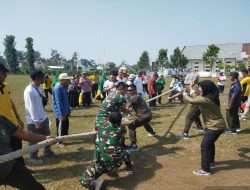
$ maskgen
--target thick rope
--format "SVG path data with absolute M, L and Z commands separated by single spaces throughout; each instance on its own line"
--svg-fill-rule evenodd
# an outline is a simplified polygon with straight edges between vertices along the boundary
M 176 89 L 177 88 L 174 88 L 161 94 L 146 101 L 147 103 L 152 101 L 167 94 Z
M 62 136 L 52 139 L 48 139 L 44 141 L 42 141 L 36 144 L 13 152 L 0 156 L 0 164 L 14 159 L 22 156 L 26 154 L 28 154 L 36 151 L 41 148 L 49 145 L 54 144 L 57 142 L 62 141 L 81 139 L 91 136 L 95 135 L 98 132 L 94 131 L 92 132 L 77 134 Z
M 14 159 L 22 156 L 36 151 L 39 149 L 49 145 L 54 144 L 57 142 L 61 141 L 65 141 L 75 139 L 80 139 L 88 137 L 93 135 L 96 134 L 96 131 L 92 132 L 77 134 L 63 136 L 60 136 L 54 139 L 50 139 L 40 142 L 36 144 L 10 153 L 0 156 L 0 164 Z M 174 88 L 170 90 L 163 93 L 162 94 L 150 99 L 146 101 L 147 103 L 165 95 L 169 93 L 174 90 L 176 89 Z M 60 124 L 61 126 L 61 121 Z

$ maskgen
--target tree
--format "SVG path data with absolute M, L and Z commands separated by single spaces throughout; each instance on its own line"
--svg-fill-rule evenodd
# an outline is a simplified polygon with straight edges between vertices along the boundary
M 26 61 L 28 62 L 30 72 L 31 71 L 35 69 L 34 63 L 35 61 L 35 52 L 33 48 L 33 39 L 31 37 L 27 37 L 29 38 L 26 38 L 26 46 L 25 46 L 27 50 L 27 52 L 25 54 Z
M 179 69 L 183 70 L 186 66 L 188 64 L 188 60 L 187 57 L 185 57 L 184 53 L 183 55 L 179 48 L 178 46 L 174 51 L 173 55 L 170 56 L 171 63 L 170 67 L 172 68 L 176 68 L 176 70 L 180 70 Z
M 35 57 L 35 61 L 39 61 L 41 58 L 41 53 L 39 51 L 35 51 L 34 54 Z
M 137 63 L 137 68 L 140 69 L 148 69 L 150 65 L 150 63 L 149 56 L 147 51 L 143 51 L 143 52 L 138 62 Z
M 160 49 L 158 53 L 158 57 L 155 63 L 157 67 L 160 67 L 162 71 L 163 67 L 167 67 L 168 65 L 168 61 L 169 63 L 167 54 L 168 50 L 166 49 L 162 49 L 164 48 Z
M 71 70 L 73 69 L 73 65 L 75 67 L 77 67 L 78 57 L 78 53 L 76 52 L 74 52 L 71 59 Z
M 17 51 L 17 61 L 20 62 L 24 62 L 25 58 L 25 53 L 26 52 L 17 50 L 16 53 Z
M 0 63 L 6 65 L 6 60 L 3 58 L 4 57 L 0 55 Z
M 213 44 L 208 46 L 207 53 L 206 51 L 203 55 L 203 60 L 206 64 L 210 65 L 210 70 L 212 76 L 212 69 L 216 60 L 217 60 L 218 56 L 218 55 L 220 48 Z
M 52 49 L 51 52 L 51 59 L 55 61 L 56 64 L 57 62 L 57 66 L 58 65 L 61 58 L 60 53 L 57 53 L 59 52 L 55 49 Z
M 17 52 L 15 48 L 16 43 L 15 42 L 15 36 L 11 35 L 6 35 L 5 40 L 4 38 L 4 43 L 3 43 L 5 47 L 4 53 L 6 60 L 8 66 L 11 72 L 16 73 L 17 73 L 18 69 L 17 54 Z

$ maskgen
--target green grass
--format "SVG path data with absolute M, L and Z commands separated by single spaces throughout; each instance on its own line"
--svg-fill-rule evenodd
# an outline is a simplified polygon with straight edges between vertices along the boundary
M 162 101 L 163 105 L 153 109 L 153 116 L 152 125 L 159 136 L 155 137 L 147 137 L 145 129 L 142 127 L 137 130 L 139 151 L 132 154 L 132 160 L 135 165 L 135 173 L 131 176 L 125 176 L 123 165 L 118 171 L 119 178 L 106 175 L 102 177 L 108 181 L 108 189 L 129 189 L 148 190 L 155 189 L 159 190 L 164 189 L 203 189 L 208 186 L 250 186 L 250 153 L 249 128 L 250 124 L 249 120 L 241 123 L 241 127 L 245 130 L 239 135 L 233 136 L 222 135 L 217 142 L 216 151 L 216 158 L 217 166 L 214 171 L 214 175 L 207 177 L 197 177 L 192 174 L 192 170 L 200 168 L 200 144 L 202 137 L 202 132 L 189 131 L 192 138 L 188 140 L 180 140 L 176 139 L 175 135 L 181 133 L 183 129 L 187 112 L 189 106 L 181 106 L 175 103 L 166 105 L 167 99 L 165 96 Z M 49 190 L 65 189 L 76 190 L 82 188 L 78 181 L 79 177 L 86 166 L 90 163 L 93 156 L 93 139 L 89 139 L 72 141 L 68 142 L 66 147 L 62 149 L 52 146 L 52 149 L 58 154 L 56 158 L 45 159 L 45 164 L 41 166 L 33 166 L 28 163 L 26 158 L 27 166 L 35 170 L 35 178 L 45 186 Z M 100 103 L 96 102 L 90 109 L 84 110 L 73 110 L 70 119 L 70 134 L 86 132 L 92 131 L 96 114 Z M 23 92 L 25 87 L 30 81 L 28 76 L 17 76 L 9 75 L 7 81 L 11 87 L 12 97 L 21 116 L 25 122 Z M 227 93 L 231 84 L 227 80 L 225 93 L 221 98 L 221 111 L 225 117 L 225 107 L 227 100 Z M 51 107 L 51 96 L 50 103 L 46 109 L 52 123 L 51 128 L 52 133 L 55 137 L 55 123 Z M 171 79 L 166 79 L 166 88 L 167 90 Z M 40 154 L 43 159 L 43 151 L 40 149 Z M 24 146 L 28 146 L 25 141 Z M 3 185 L 0 189 L 4 189 Z

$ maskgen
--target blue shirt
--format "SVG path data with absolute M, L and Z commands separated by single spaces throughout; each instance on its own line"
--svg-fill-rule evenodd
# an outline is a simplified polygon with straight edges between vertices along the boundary
M 233 104 L 232 105 L 233 108 L 240 107 L 241 103 L 241 86 L 239 81 L 235 82 L 237 83 L 232 83 L 228 96 L 228 101 L 229 103 L 231 99 L 234 94 L 236 95 L 236 98 Z
M 68 116 L 70 113 L 70 108 L 68 100 L 68 97 L 67 88 L 63 86 L 59 83 L 53 88 L 52 95 L 52 106 L 55 117 L 58 118 L 62 116 Z

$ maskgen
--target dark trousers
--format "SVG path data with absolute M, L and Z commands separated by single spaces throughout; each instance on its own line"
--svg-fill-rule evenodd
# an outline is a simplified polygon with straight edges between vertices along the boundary
M 152 133 L 154 132 L 149 122 L 151 121 L 152 117 L 152 115 L 150 114 L 143 117 L 140 117 L 136 119 L 132 123 L 128 125 L 129 133 L 129 135 L 131 143 L 135 143 L 137 142 L 136 135 L 136 128 L 141 127 L 139 126 L 144 126 L 144 128 L 145 128 L 147 132 Z
M 210 164 L 213 163 L 214 163 L 215 157 L 215 143 L 216 141 L 224 130 L 218 130 L 220 131 L 215 130 L 207 129 L 202 140 L 201 145 L 201 169 L 207 172 L 210 172 Z
M 19 162 L 16 162 L 11 172 L 6 178 L 1 181 L 0 180 L 0 185 L 6 185 L 14 187 L 21 190 L 45 190 L 45 189 L 42 184 L 41 184 L 35 180 L 35 178 L 31 175 L 30 170 L 25 167 L 24 165 Z
M 95 98 L 96 95 L 98 90 L 98 84 L 92 84 L 91 88 L 92 90 L 92 98 Z
M 72 108 L 79 107 L 79 96 L 78 91 L 72 90 L 74 91 L 72 91 L 68 93 L 68 97 L 70 105 Z
M 195 123 L 197 127 L 197 128 L 201 128 L 202 126 L 201 121 L 199 117 L 201 113 L 199 107 L 194 105 L 191 105 L 188 113 L 186 117 L 185 124 L 184 132 L 187 133 L 188 133 L 190 129 L 193 122 L 195 122 Z
M 223 94 L 225 86 L 221 85 L 219 85 L 217 86 L 220 93 Z
M 69 121 L 68 116 L 67 116 L 65 121 L 60 121 L 61 120 L 60 118 L 56 118 L 56 124 L 57 132 L 57 136 L 63 136 L 68 135 L 69 125 Z M 59 127 L 60 123 L 61 122 L 61 127 Z
M 238 113 L 239 107 L 233 107 L 233 108 L 227 111 L 226 112 L 226 117 L 229 129 L 233 131 L 236 131 L 237 128 L 240 128 L 240 123 Z
M 82 101 L 82 105 L 83 107 L 87 107 L 90 106 L 91 100 L 91 93 L 89 92 L 83 92 L 83 97 L 82 95 L 83 100 Z
M 148 93 L 148 84 L 143 84 L 143 91 Z
M 49 92 L 52 96 L 52 89 L 44 89 L 45 96 L 48 100 L 48 94 Z
M 158 98 L 158 103 L 161 104 L 161 97 Z M 157 92 L 157 95 L 161 95 L 163 93 L 161 92 Z
M 154 100 L 149 102 L 149 107 L 153 107 L 156 106 L 156 99 Z M 156 93 L 152 94 L 149 94 L 149 99 L 156 97 Z
M 16 138 L 12 136 L 11 139 L 10 144 L 12 148 L 13 152 L 14 151 L 21 149 L 22 149 L 22 140 Z M 16 158 L 16 161 L 20 162 L 22 165 L 26 165 L 25 164 L 23 157 L 18 157 L 20 158 Z

